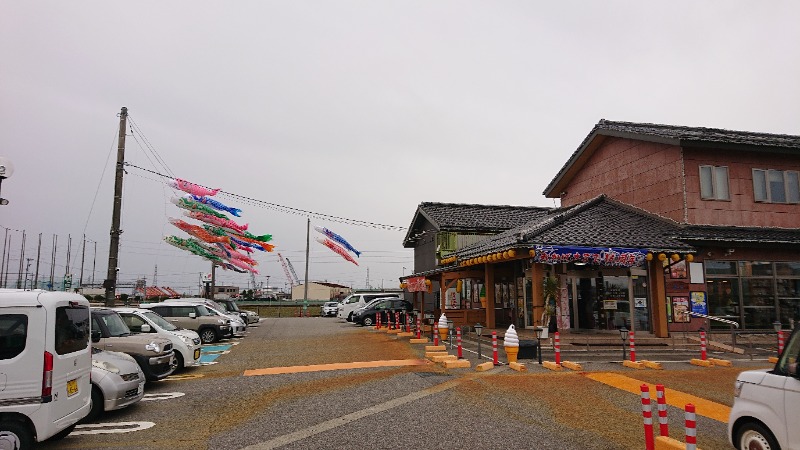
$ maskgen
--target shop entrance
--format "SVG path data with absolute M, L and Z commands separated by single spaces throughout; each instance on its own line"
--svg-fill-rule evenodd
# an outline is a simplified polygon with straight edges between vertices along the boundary
M 650 331 L 650 317 L 649 302 L 647 298 L 646 277 L 638 274 L 628 275 L 626 271 L 574 271 L 569 273 L 567 279 L 567 291 L 569 298 L 571 324 L 577 330 L 617 330 L 624 327 L 630 330 L 643 331 Z

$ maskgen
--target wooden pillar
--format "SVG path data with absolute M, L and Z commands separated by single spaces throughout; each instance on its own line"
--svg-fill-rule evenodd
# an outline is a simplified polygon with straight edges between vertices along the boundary
M 484 278 L 487 302 L 486 311 L 486 324 L 487 328 L 492 329 L 496 328 L 495 315 L 495 297 L 496 293 L 494 291 L 494 266 L 490 264 L 484 264 L 485 270 Z
M 647 264 L 648 272 L 648 281 L 650 288 L 650 293 L 653 323 L 653 333 L 655 337 L 665 338 L 669 336 L 668 325 L 665 282 L 664 273 L 661 261 L 655 258 Z
M 533 309 L 532 313 L 534 326 L 547 326 L 547 324 L 541 324 L 541 317 L 544 311 L 543 281 L 544 273 L 544 268 L 542 264 L 534 263 L 531 270 L 532 292 L 532 301 Z

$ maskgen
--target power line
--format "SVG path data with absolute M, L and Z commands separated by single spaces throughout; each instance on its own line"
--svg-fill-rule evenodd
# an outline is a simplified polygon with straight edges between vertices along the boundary
M 383 224 L 331 215 L 287 206 L 269 202 L 221 190 L 220 189 L 219 193 L 247 204 L 263 207 L 286 213 L 307 216 L 351 225 L 381 229 L 396 231 L 406 230 L 408 228 L 399 226 Z M 154 171 L 126 162 L 125 165 L 131 167 L 148 172 L 161 177 L 170 179 L 174 177 Z

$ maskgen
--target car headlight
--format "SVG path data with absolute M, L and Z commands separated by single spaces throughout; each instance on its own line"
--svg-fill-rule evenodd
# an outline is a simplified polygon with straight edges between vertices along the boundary
M 744 384 L 744 382 L 738 380 L 735 382 L 734 391 L 734 397 L 737 398 L 740 396 L 742 388 Z
M 226 322 L 226 321 L 222 319 L 219 319 L 217 320 L 218 324 L 225 324 Z
M 92 360 L 92 366 L 116 374 L 120 372 L 120 370 L 118 367 L 111 363 L 103 361 Z
M 192 341 L 192 340 L 185 336 L 179 335 L 179 337 L 182 341 L 183 342 L 188 346 L 189 345 L 191 345 Z
M 160 352 L 160 346 L 154 342 L 151 342 L 145 346 L 145 349 L 151 351 L 158 353 Z

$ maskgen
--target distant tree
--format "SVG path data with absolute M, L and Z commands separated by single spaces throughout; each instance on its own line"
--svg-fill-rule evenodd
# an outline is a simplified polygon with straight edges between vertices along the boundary
M 242 298 L 246 299 L 247 300 L 251 300 L 253 297 L 254 291 L 251 289 L 244 289 L 241 294 Z

